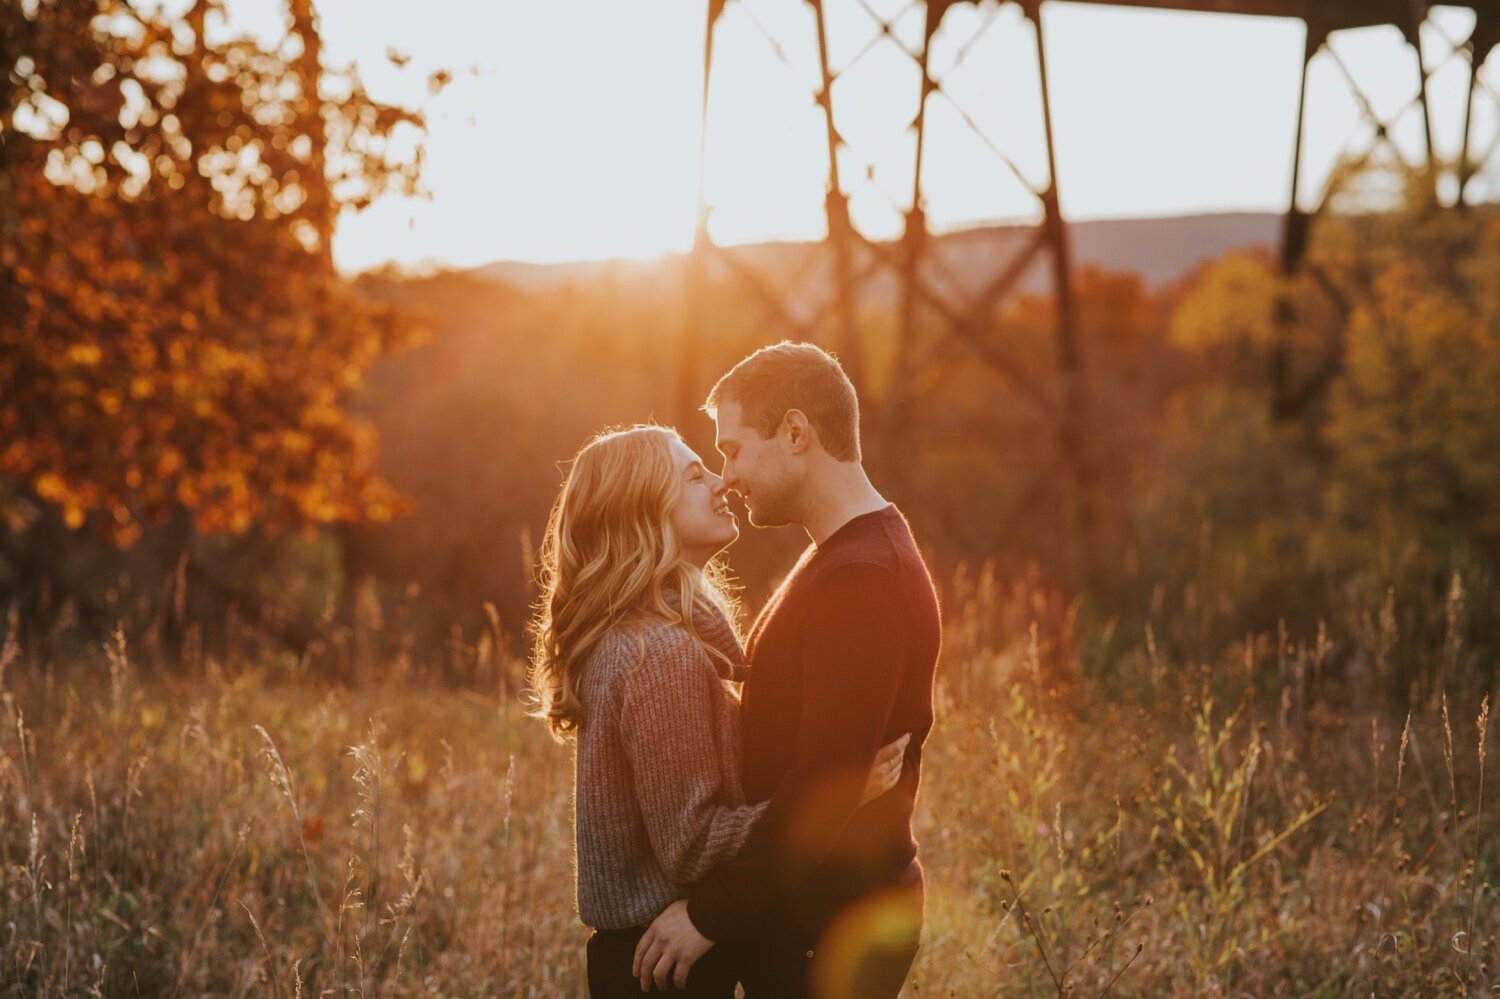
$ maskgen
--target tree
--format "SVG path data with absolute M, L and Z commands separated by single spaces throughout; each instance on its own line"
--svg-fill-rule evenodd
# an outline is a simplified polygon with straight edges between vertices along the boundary
M 71 529 L 92 525 L 127 545 L 151 522 L 186 507 L 202 531 L 389 519 L 404 503 L 377 472 L 375 433 L 350 413 L 346 400 L 376 357 L 413 342 L 420 332 L 400 311 L 367 301 L 334 272 L 329 247 L 336 216 L 346 207 L 359 209 L 387 190 L 413 194 L 419 189 L 421 114 L 371 100 L 353 69 L 325 69 L 311 0 L 290 0 L 284 36 L 272 42 L 231 35 L 221 0 L 198 0 L 180 19 L 121 0 L 0 0 L 0 505 L 8 492 L 56 506 Z
M 1345 375 L 1335 388 L 1326 435 L 1337 457 L 1329 504 L 1342 526 L 1368 538 L 1371 531 L 1393 541 L 1423 540 L 1441 553 L 1466 545 L 1492 561 L 1500 557 L 1500 399 L 1495 392 L 1500 376 L 1500 219 L 1453 215 L 1442 220 L 1447 246 L 1427 238 L 1420 251 L 1386 266 L 1375 281 L 1370 298 L 1355 311 L 1351 323 Z

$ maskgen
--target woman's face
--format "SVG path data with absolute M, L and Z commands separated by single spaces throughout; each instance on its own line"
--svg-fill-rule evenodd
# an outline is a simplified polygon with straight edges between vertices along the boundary
M 723 479 L 706 468 L 697 454 L 680 440 L 673 439 L 671 445 L 681 483 L 681 490 L 671 513 L 671 520 L 680 542 L 683 558 L 700 567 L 707 564 L 715 555 L 737 539 L 739 532 L 737 521 L 726 501 L 726 489 Z

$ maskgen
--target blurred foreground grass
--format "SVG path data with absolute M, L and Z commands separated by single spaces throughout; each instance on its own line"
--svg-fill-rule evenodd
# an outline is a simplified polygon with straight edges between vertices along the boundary
M 924 948 L 906 992 L 911 996 L 1489 995 L 1500 983 L 1494 956 L 1500 921 L 1490 884 L 1500 860 L 1494 789 L 1483 789 L 1488 694 L 1444 673 L 1403 713 L 1369 694 L 1398 637 L 1387 606 L 1349 634 L 1249 636 L 1211 665 L 1168 662 L 1149 629 L 1103 678 L 1081 675 L 1071 614 L 1037 628 L 1038 597 L 982 579 L 952 588 L 938 698 L 939 719 L 926 753 L 918 827 L 930 890 Z M 63 660 L 8 641 L 0 661 L 4 732 L 0 732 L 0 970 L 6 995 L 581 996 L 584 930 L 574 916 L 569 754 L 523 714 L 514 692 L 521 665 L 486 637 L 472 648 L 486 691 L 429 682 L 399 658 L 354 687 L 319 681 L 296 655 L 229 661 L 142 648 L 123 636 Z M 1432 661 L 1454 662 L 1452 633 Z

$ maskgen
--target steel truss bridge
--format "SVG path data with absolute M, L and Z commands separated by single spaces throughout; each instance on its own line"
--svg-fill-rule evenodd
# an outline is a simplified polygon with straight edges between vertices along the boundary
M 876 439 L 909 423 L 915 389 L 909 380 L 923 330 L 936 326 L 948 356 L 969 356 L 993 370 L 1053 428 L 1080 495 L 1086 495 L 1090 481 L 1088 359 L 1079 333 L 1067 222 L 1060 213 L 1050 85 L 1040 0 L 981 5 L 950 0 L 917 0 L 886 16 L 865 0 L 855 0 L 879 28 L 869 45 L 836 71 L 829 63 L 829 20 L 824 0 L 807 0 L 814 17 L 820 84 L 812 94 L 821 112 L 828 154 L 825 202 L 827 237 L 814 251 L 827 262 L 818 272 L 830 290 L 810 313 L 788 307 L 794 296 L 805 301 L 808 272 L 790 282 L 755 266 L 750 257 L 712 242 L 700 180 L 685 329 L 680 403 L 684 416 L 693 412 L 702 389 L 696 345 L 709 326 L 704 297 L 709 267 L 716 265 L 753 291 L 785 337 L 817 341 L 835 349 L 857 385 L 864 389 L 867 361 L 857 313 L 876 276 L 897 288 L 897 326 L 894 371 L 880 401 L 866 413 Z M 1500 41 L 1500 0 L 1469 0 L 1476 20 L 1468 38 L 1450 38 L 1430 20 L 1427 0 L 1079 0 L 1099 6 L 1295 18 L 1307 26 L 1288 199 L 1280 235 L 1280 275 L 1293 278 L 1306 270 L 1310 230 L 1328 210 L 1332 184 L 1310 208 L 1298 206 L 1303 169 L 1308 63 L 1325 51 L 1349 87 L 1372 136 L 1362 149 L 1345 149 L 1345 164 L 1365 164 L 1382 151 L 1430 173 L 1434 200 L 1458 212 L 1470 205 L 1472 180 L 1500 151 L 1500 136 L 1483 148 L 1473 148 L 1471 125 L 1475 103 L 1487 99 L 1500 108 L 1500 95 L 1480 77 L 1484 62 Z M 929 102 L 939 95 L 953 103 L 966 124 L 1036 199 L 1041 218 L 968 301 L 956 301 L 933 249 L 921 191 Z M 904 210 L 904 234 L 894 243 L 873 240 L 851 225 L 847 177 L 840 177 L 840 148 L 856 152 L 836 125 L 834 84 L 875 45 L 888 39 L 919 69 L 910 206 Z M 963 55 L 1002 10 L 1015 5 L 1033 30 L 1047 179 L 1041 186 L 1028 181 L 1005 151 L 986 134 L 928 64 L 933 39 L 951 8 L 967 6 L 982 14 Z M 1334 31 L 1392 25 L 1405 36 L 1421 84 L 1406 106 L 1385 118 L 1328 40 Z M 1047 385 L 1010 352 L 993 316 L 1029 272 L 1045 257 L 1055 306 L 1054 361 Z M 1455 59 L 1469 68 L 1468 102 L 1463 111 L 1460 151 L 1455 162 L 1442 162 L 1433 149 L 1428 79 Z M 714 73 L 715 35 L 727 8 L 750 5 L 751 0 L 709 0 L 704 47 L 703 135 L 708 133 L 709 89 Z M 1316 392 L 1317 386 L 1293 384 L 1284 348 L 1275 361 L 1276 413 L 1290 416 Z M 1425 162 L 1403 154 L 1391 137 L 1392 126 L 1416 105 L 1425 131 Z M 1438 30 L 1445 55 L 1430 64 L 1423 59 L 1419 33 L 1425 22 Z M 925 7 L 920 44 L 914 47 L 897 33 L 898 21 Z M 1283 329 L 1295 321 L 1291 301 L 1284 295 L 1276 314 Z M 756 20 L 784 62 L 779 42 Z M 1079 525 L 1087 539 L 1090 517 Z

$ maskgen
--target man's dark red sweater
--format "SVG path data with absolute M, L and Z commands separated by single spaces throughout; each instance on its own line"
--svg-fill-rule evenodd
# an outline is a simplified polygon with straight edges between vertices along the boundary
M 932 726 L 932 686 L 941 633 L 937 596 L 905 519 L 893 505 L 850 520 L 819 545 L 810 546 L 755 621 L 745 649 L 751 666 L 743 697 L 744 787 L 749 801 L 771 801 L 740 853 L 696 885 L 687 904 L 690 920 L 709 939 L 756 938 L 810 946 L 841 912 L 862 897 L 891 886 L 923 887 L 911 821 L 920 777 L 922 745 Z M 910 731 L 900 784 L 876 800 L 860 807 L 866 775 L 878 748 Z

